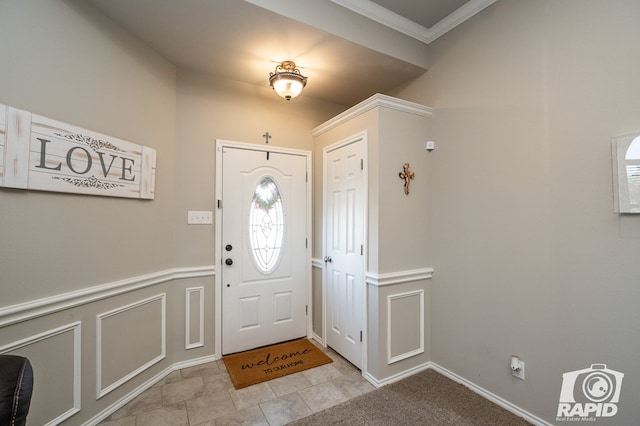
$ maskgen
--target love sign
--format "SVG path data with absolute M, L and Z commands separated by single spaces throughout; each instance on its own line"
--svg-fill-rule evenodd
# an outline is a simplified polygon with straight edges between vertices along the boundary
M 132 198 L 153 199 L 155 190 L 155 171 L 156 153 L 154 149 L 66 124 L 22 110 L 0 104 L 0 186 L 12 188 Z

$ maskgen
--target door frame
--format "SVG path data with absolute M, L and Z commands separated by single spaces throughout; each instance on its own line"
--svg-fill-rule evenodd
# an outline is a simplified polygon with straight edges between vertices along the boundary
M 363 249 L 363 296 L 362 304 L 363 308 L 362 317 L 363 338 L 362 343 L 362 363 L 361 374 L 364 376 L 367 371 L 368 317 L 368 289 L 366 280 L 366 276 L 368 269 L 369 215 L 368 192 L 369 188 L 368 169 L 368 132 L 364 130 L 337 142 L 331 144 L 323 148 L 322 179 L 323 194 L 322 221 L 323 236 L 322 241 L 322 258 L 327 255 L 327 241 L 326 237 L 327 221 L 327 157 L 329 152 L 334 151 L 350 144 L 362 141 L 363 145 L 363 204 L 364 208 L 363 217 L 364 234 Z M 323 347 L 327 347 L 327 305 L 326 301 L 327 293 L 327 270 L 326 265 L 322 259 L 320 259 L 322 266 L 322 343 Z
M 305 222 L 305 230 L 307 241 L 305 260 L 307 266 L 305 276 L 305 285 L 307 309 L 306 323 L 307 337 L 311 337 L 312 329 L 312 263 L 311 257 L 312 247 L 312 155 L 311 151 L 233 141 L 216 139 L 215 160 L 216 167 L 215 176 L 215 199 L 214 204 L 215 212 L 215 241 L 214 258 L 215 272 L 214 335 L 214 359 L 222 359 L 222 285 L 221 268 L 223 255 L 222 226 L 222 171 L 223 157 L 221 153 L 223 148 L 231 148 L 274 153 L 299 155 L 305 157 L 307 170 L 306 189 L 306 206 L 307 212 Z

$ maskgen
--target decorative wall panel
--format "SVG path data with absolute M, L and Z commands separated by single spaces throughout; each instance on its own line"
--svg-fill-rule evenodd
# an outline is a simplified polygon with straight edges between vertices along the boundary
M 387 344 L 387 363 L 391 364 L 399 361 L 419 354 L 424 353 L 424 289 L 415 291 L 391 295 L 387 298 L 388 319 Z
M 99 399 L 166 357 L 166 293 L 158 295 L 97 315 L 96 320 L 96 376 L 96 398 Z
M 33 367 L 34 373 L 34 389 L 31 403 L 31 407 L 38 407 L 38 410 L 31 410 L 28 418 L 29 424 L 38 425 L 57 425 L 70 418 L 81 409 L 81 322 L 76 322 L 49 330 L 0 347 L 0 354 L 7 354 L 24 356 L 28 358 Z
M 204 287 L 195 287 L 193 288 L 187 288 L 185 298 L 185 349 L 191 349 L 204 346 Z

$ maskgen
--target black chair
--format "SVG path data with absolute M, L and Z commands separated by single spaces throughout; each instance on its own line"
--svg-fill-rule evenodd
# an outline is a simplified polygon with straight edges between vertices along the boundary
M 20 356 L 8 355 L 0 355 L 0 425 L 17 426 L 22 426 L 26 425 L 26 419 L 29 411 L 33 388 L 33 372 L 32 367 L 28 359 Z

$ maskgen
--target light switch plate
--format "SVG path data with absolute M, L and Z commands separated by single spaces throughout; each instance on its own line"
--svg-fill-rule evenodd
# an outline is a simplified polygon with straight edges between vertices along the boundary
M 213 211 L 188 211 L 188 215 L 187 224 L 213 224 Z

